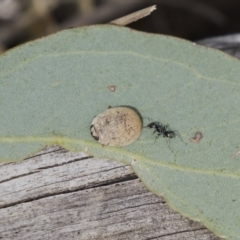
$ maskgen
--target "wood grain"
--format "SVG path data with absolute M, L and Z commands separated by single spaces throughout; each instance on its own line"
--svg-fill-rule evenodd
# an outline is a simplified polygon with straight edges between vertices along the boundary
M 99 159 L 89 156 L 84 153 L 78 153 L 68 152 L 58 147 L 48 147 L 43 151 L 19 163 L 0 164 L 0 239 L 26 239 L 30 240 L 45 239 L 118 240 L 148 240 L 152 239 L 171 240 L 219 240 L 201 224 L 183 217 L 169 208 L 163 198 L 154 195 L 146 189 L 136 175 L 132 172 L 131 167 L 117 162 L 104 159 Z

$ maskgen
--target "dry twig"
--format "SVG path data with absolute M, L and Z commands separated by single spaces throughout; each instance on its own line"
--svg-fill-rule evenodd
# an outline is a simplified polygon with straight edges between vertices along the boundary
M 122 26 L 124 26 L 136 21 L 147 16 L 151 14 L 152 11 L 156 10 L 156 5 L 153 5 L 153 6 L 146 8 L 143 9 L 130 14 L 123 17 L 122 17 L 110 22 L 110 23 Z

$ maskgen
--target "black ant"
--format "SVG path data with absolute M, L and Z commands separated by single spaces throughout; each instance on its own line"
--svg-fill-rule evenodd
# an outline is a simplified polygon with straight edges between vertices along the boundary
M 162 137 L 167 138 L 171 139 L 176 137 L 177 136 L 183 141 L 180 135 L 177 131 L 174 131 L 169 128 L 169 125 L 164 125 L 157 121 L 153 122 L 152 122 L 146 126 L 146 127 L 154 129 L 154 132 L 153 133 L 157 132 L 156 140 L 159 136 L 164 136 Z

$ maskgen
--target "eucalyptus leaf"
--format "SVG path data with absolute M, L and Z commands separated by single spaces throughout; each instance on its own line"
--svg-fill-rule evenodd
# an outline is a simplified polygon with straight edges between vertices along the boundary
M 186 41 L 171 37 L 137 32 L 123 27 L 106 25 L 67 30 L 13 49 L 0 57 L 0 107 L 0 158 L 2 162 L 17 161 L 37 152 L 46 146 L 56 144 L 73 151 L 84 151 L 99 157 L 105 157 L 119 160 L 130 165 L 147 187 L 157 195 L 162 195 L 173 209 L 192 219 L 200 221 L 217 235 L 233 240 L 240 239 L 240 155 L 236 154 L 240 147 L 240 118 L 239 114 L 240 90 L 240 65 L 239 61 L 219 51 L 202 47 Z M 130 106 L 137 109 L 142 114 L 144 127 L 153 121 L 158 121 L 165 125 L 169 124 L 170 129 L 179 133 L 174 139 L 160 137 L 156 139 L 153 129 L 143 128 L 142 133 L 138 140 L 129 146 L 119 148 L 106 146 L 102 147 L 90 134 L 90 125 L 95 116 L 107 109 L 109 105 L 114 106 Z M 198 130 L 204 135 L 198 143 L 190 140 Z M 109 86 L 116 86 L 115 91 L 111 91 Z

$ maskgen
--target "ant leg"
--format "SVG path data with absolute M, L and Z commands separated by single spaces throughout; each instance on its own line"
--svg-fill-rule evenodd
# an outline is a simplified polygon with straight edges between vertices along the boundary
M 157 134 L 157 135 L 154 142 L 155 143 L 157 139 L 160 135 L 161 134 Z M 154 132 L 156 132 L 155 130 Z
M 174 131 L 176 135 L 180 138 L 182 142 L 184 142 L 179 132 L 175 130 L 176 131 Z
M 148 119 L 150 121 L 154 121 L 150 118 L 148 117 L 144 117 L 141 119 Z
M 147 117 L 143 117 L 142 120 L 144 119 L 148 119 L 149 122 L 153 122 L 153 120 L 151 118 Z M 148 126 L 143 126 L 143 128 L 148 128 Z
M 163 125 L 164 132 L 165 131 L 171 131 L 168 123 L 167 125 Z
M 171 152 L 173 152 L 173 148 L 172 150 L 170 143 L 170 139 L 166 138 L 166 141 L 169 148 Z

